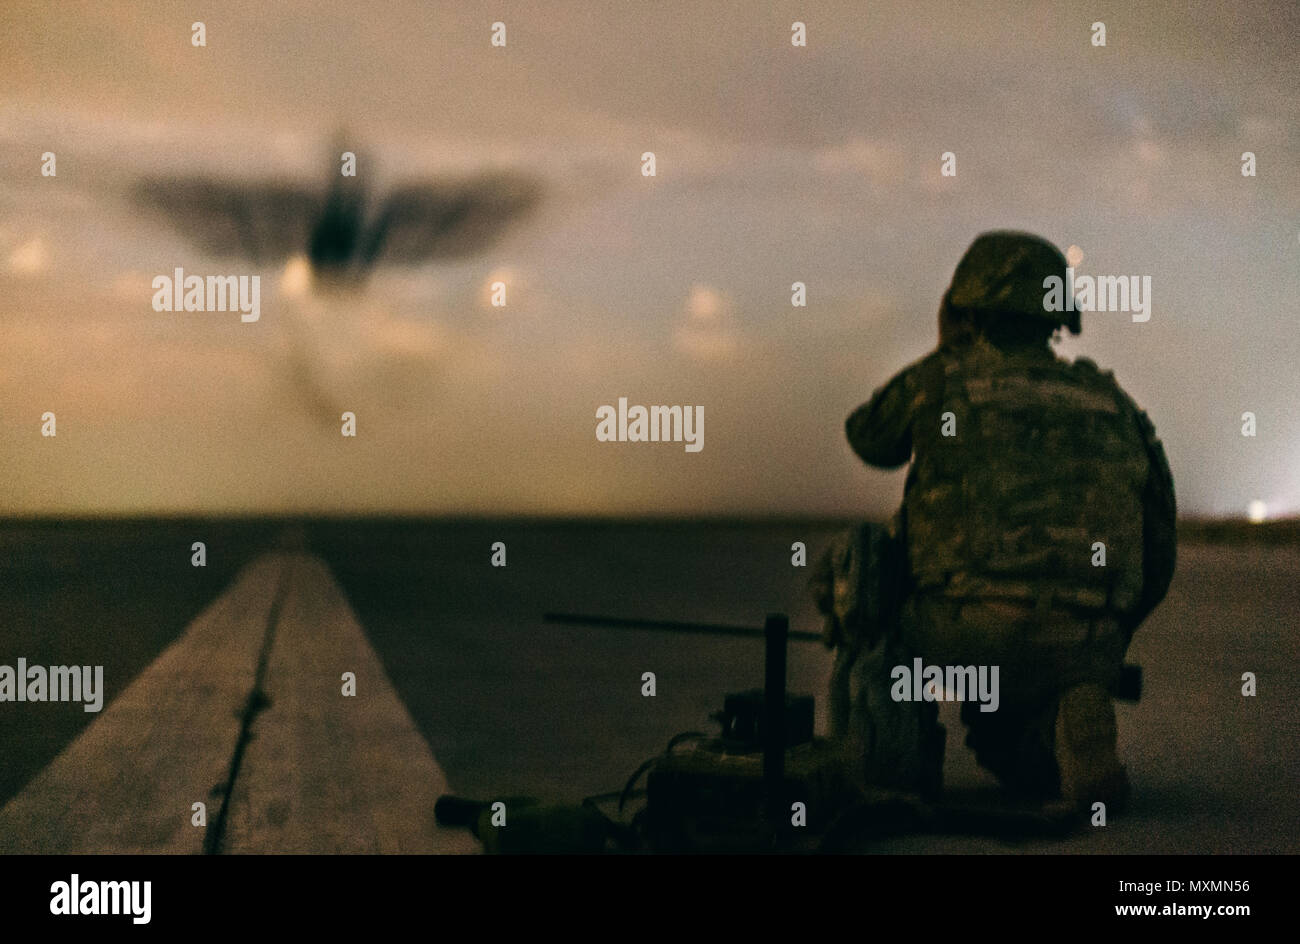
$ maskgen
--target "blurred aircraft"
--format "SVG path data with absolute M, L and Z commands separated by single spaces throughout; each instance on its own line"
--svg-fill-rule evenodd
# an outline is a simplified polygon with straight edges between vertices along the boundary
M 492 246 L 510 223 L 527 213 L 537 203 L 539 188 L 534 180 L 507 173 L 490 173 L 458 181 L 416 183 L 398 186 L 377 200 L 370 195 L 367 168 L 354 177 L 341 175 L 337 157 L 331 156 L 332 182 L 322 189 L 293 183 L 225 181 L 206 177 L 162 177 L 141 179 L 132 190 L 136 204 L 161 213 L 188 239 L 217 256 L 238 256 L 257 264 L 280 264 L 298 255 L 309 261 L 314 287 L 328 291 L 360 290 L 376 264 L 416 265 L 433 260 L 469 256 Z
M 540 186 L 531 178 L 504 172 L 484 173 L 465 179 L 401 184 L 376 198 L 368 181 L 375 178 L 371 165 L 357 156 L 357 176 L 343 176 L 340 160 L 347 147 L 338 142 L 329 157 L 330 182 L 318 187 L 295 182 L 222 180 L 207 176 L 150 177 L 138 180 L 129 191 L 134 204 L 162 216 L 192 243 L 217 257 L 239 258 L 255 265 L 280 268 L 278 322 L 287 342 L 287 380 L 304 408 L 326 427 L 336 427 L 349 387 L 356 389 L 358 373 L 356 333 L 364 328 L 359 313 L 369 310 L 369 321 L 388 317 L 358 299 L 376 265 L 410 266 L 470 256 L 490 248 L 511 223 L 525 216 L 538 202 Z M 316 293 L 303 295 L 309 285 Z

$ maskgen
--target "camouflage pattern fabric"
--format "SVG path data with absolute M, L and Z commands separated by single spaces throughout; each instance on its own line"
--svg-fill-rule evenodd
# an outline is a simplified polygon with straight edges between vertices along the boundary
M 1143 554 L 1144 583 L 1141 597 L 1135 609 L 1121 616 L 1127 642 L 1137 627 L 1164 598 L 1172 580 L 1176 563 L 1176 501 L 1173 479 L 1165 453 L 1147 414 L 1129 401 L 1137 415 L 1149 463 L 1149 473 L 1143 495 Z
M 1148 421 L 1110 376 L 1085 359 L 1066 364 L 1045 348 L 1007 353 L 979 339 L 963 349 L 942 348 L 902 372 L 848 419 L 847 433 L 854 450 L 870 464 L 893 468 L 917 453 L 908 479 L 904 508 L 913 592 L 970 600 L 1000 599 L 1032 604 L 1041 612 L 1062 606 L 1088 618 L 1113 614 L 1133 626 L 1162 597 L 1173 571 L 1173 495 L 1163 451 Z M 1094 566 L 1094 542 L 1105 544 L 1105 566 Z M 955 435 L 943 436 L 945 420 Z
M 829 647 L 864 642 L 869 646 L 893 629 L 903 591 L 903 544 L 897 520 L 885 525 L 866 523 L 838 535 L 813 567 L 808 586 L 820 610 L 826 617 L 822 641 Z
M 825 619 L 823 641 L 837 650 L 829 684 L 830 737 L 841 746 L 849 773 L 859 787 L 888 787 L 934 796 L 941 788 L 945 730 L 937 721 L 937 704 L 925 702 L 894 702 L 888 693 L 891 668 L 907 661 L 900 646 L 898 614 L 903 601 L 906 551 L 898 533 L 898 520 L 886 525 L 866 523 L 838 536 L 814 566 L 808 586 Z
M 858 690 L 837 700 L 851 705 L 840 728 L 852 750 L 865 753 L 867 777 L 892 778 L 874 762 L 884 755 L 919 777 L 935 757 L 935 728 L 942 758 L 942 728 L 911 708 L 901 714 L 885 702 L 889 668 L 918 654 L 930 664 L 1000 665 L 1002 702 L 997 712 L 983 713 L 968 703 L 961 713 L 978 760 L 1015 791 L 1048 797 L 1061 788 L 1055 737 L 1061 696 L 1089 686 L 1104 693 L 1116 682 L 1133 631 L 1167 592 L 1175 561 L 1175 501 L 1168 463 L 1151 423 L 1111 378 L 1089 361 L 1061 362 L 1046 346 L 1005 351 L 978 336 L 945 344 L 895 377 L 847 420 L 846 433 L 857 455 L 875 466 L 898 467 L 913 457 L 898 529 L 906 539 L 906 585 L 896 631 L 871 659 L 860 651 L 837 659 L 836 676 L 851 676 Z M 1095 541 L 1105 543 L 1106 566 L 1093 566 Z M 943 436 L 945 420 L 952 420 L 951 436 Z

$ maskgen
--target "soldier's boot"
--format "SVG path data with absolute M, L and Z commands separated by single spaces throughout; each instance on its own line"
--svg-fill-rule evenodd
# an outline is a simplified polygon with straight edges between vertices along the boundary
M 1059 782 L 1057 764 L 1054 754 L 1053 734 L 1056 720 L 1056 705 L 1052 703 L 1031 708 L 1004 707 L 995 713 L 979 712 L 976 702 L 966 702 L 962 707 L 962 719 L 969 728 L 965 743 L 974 751 L 978 763 L 997 777 L 1007 792 L 1018 801 L 1038 802 L 1053 799 L 1058 795 Z
M 1112 698 L 1100 685 L 1086 684 L 1070 689 L 1061 697 L 1056 722 L 1056 757 L 1060 775 L 1061 799 L 1085 811 L 1095 802 L 1105 802 L 1107 812 L 1121 812 L 1129 800 L 1129 784 L 1126 772 L 1117 755 L 1117 730 Z

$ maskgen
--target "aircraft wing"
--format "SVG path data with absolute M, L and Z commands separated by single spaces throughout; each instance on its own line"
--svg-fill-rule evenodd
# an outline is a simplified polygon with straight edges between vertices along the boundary
M 166 218 L 174 228 L 195 244 L 217 256 L 239 256 L 257 263 L 281 263 L 293 255 L 305 252 L 312 228 L 321 213 L 324 195 L 301 185 L 269 183 L 242 183 L 202 178 L 147 178 L 137 183 L 133 190 L 134 203 Z
M 459 257 L 483 250 L 496 241 L 510 224 L 524 215 L 538 202 L 539 187 L 533 182 L 516 176 L 496 175 L 458 183 L 410 185 L 397 188 L 385 199 L 366 234 L 362 250 L 363 259 L 367 264 L 377 261 L 401 264 L 416 264 L 434 259 Z

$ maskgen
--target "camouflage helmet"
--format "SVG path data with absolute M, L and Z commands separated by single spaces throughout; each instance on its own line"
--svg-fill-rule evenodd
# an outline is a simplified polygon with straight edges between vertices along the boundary
M 1049 321 L 1056 325 L 1066 325 L 1074 335 L 1080 332 L 1079 311 L 1052 311 L 1045 306 L 1047 291 L 1043 281 L 1054 275 L 1065 281 L 1067 261 L 1056 247 L 1037 236 L 1017 231 L 990 231 L 978 236 L 958 263 L 947 296 L 949 304 L 955 308 L 995 313 L 999 315 Z

